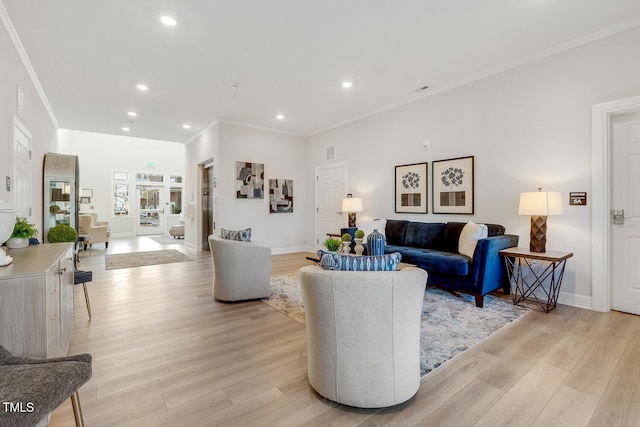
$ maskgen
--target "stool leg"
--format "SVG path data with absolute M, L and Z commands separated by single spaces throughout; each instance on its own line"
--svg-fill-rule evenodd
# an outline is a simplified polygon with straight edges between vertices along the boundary
M 84 423 L 81 406 L 78 391 L 76 390 L 71 397 L 72 406 L 73 408 L 76 427 L 84 427 Z
M 87 287 L 86 281 L 85 283 L 84 281 L 83 286 L 86 303 L 87 308 L 89 317 L 91 320 L 91 310 L 89 297 Z

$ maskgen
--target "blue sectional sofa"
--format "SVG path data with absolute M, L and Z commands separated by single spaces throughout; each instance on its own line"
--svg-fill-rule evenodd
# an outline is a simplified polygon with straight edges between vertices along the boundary
M 466 223 L 459 222 L 437 223 L 414 222 L 403 220 L 387 220 L 385 228 L 386 245 L 385 253 L 399 252 L 402 256 L 402 262 L 413 264 L 429 272 L 427 284 L 474 295 L 477 307 L 483 307 L 483 296 L 502 287 L 508 295 L 510 287 L 499 251 L 511 247 L 518 246 L 519 236 L 506 234 L 503 226 L 495 224 L 486 224 L 488 229 L 488 237 L 478 240 L 473 258 L 458 253 L 458 243 L 460 235 Z

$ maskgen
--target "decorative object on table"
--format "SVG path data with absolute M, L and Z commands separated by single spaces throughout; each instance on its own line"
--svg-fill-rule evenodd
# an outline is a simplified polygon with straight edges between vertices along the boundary
M 7 242 L 7 247 L 11 249 L 24 248 L 29 246 L 30 242 L 30 238 L 37 236 L 38 231 L 35 225 L 28 222 L 26 217 L 16 217 L 16 219 L 13 230 L 11 236 Z
M 269 179 L 269 213 L 293 213 L 293 179 Z
M 356 255 L 360 256 L 362 255 L 364 251 L 364 247 L 362 244 L 364 237 L 365 234 L 363 230 L 358 229 L 355 233 L 355 245 L 354 250 Z
M 395 213 L 428 213 L 427 200 L 428 164 L 426 163 L 420 163 L 396 166 L 395 169 Z
M 341 212 L 348 212 L 348 221 L 349 227 L 356 227 L 356 212 L 363 212 L 363 204 L 361 198 L 356 198 L 352 197 L 352 194 L 347 194 L 346 198 L 342 199 L 342 207 Z
M 537 192 L 524 192 L 520 194 L 520 199 L 518 213 L 520 215 L 531 215 L 530 244 L 530 252 L 545 253 L 546 249 L 547 215 L 563 215 L 562 197 L 560 192 L 556 191 L 543 191 L 539 187 Z
M 244 162 L 236 161 L 236 179 L 235 183 L 236 193 L 236 198 L 241 199 L 264 199 L 264 164 L 260 163 Z
M 432 209 L 434 214 L 474 214 L 474 156 L 469 156 L 432 162 L 432 180 L 433 184 Z
M 50 243 L 75 242 L 78 236 L 76 230 L 67 224 L 59 224 L 51 228 L 50 228 L 47 234 L 47 241 Z
M 342 244 L 342 240 L 335 238 L 332 237 L 328 237 L 323 243 L 323 244 L 327 249 L 327 250 L 331 252 L 335 252 L 339 249 Z
M 376 229 L 372 233 L 367 236 L 367 247 L 368 255 L 384 255 L 385 245 L 385 236 Z
M 16 221 L 16 212 L 12 204 L 7 201 L 0 201 L 0 245 L 10 238 Z M 5 251 L 0 246 L 0 266 L 4 266 L 8 265 L 13 261 L 12 257 L 7 255 Z
M 351 250 L 351 246 L 352 238 L 350 234 L 349 233 L 345 233 L 341 235 L 342 243 L 342 252 L 345 254 L 349 254 Z

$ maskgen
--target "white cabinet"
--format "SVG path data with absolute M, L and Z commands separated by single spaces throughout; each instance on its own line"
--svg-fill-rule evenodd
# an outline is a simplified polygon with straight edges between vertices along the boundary
M 38 357 L 56 357 L 66 355 L 73 326 L 73 247 L 71 243 L 59 243 L 38 245 L 7 251 L 13 258 L 13 263 L 8 266 L 0 267 L 0 344 L 15 354 Z

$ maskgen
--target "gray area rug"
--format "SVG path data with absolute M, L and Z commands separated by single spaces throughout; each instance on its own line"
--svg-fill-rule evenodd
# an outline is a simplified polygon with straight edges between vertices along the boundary
M 180 262 L 193 261 L 191 258 L 175 249 L 165 250 L 116 254 L 107 254 L 105 257 L 105 270 L 111 270 L 136 267 Z
M 171 236 L 159 235 L 161 236 L 148 236 L 149 238 L 158 243 L 162 245 L 179 244 L 183 244 L 184 240 L 183 238 L 178 239 Z
M 503 299 L 490 295 L 485 296 L 483 308 L 476 308 L 474 297 L 464 294 L 452 293 L 436 288 L 428 286 L 424 297 L 421 326 L 421 353 L 420 362 L 421 376 L 425 375 L 466 350 L 485 339 L 509 323 L 523 316 L 528 310 L 519 306 L 514 306 L 509 299 Z M 271 276 L 271 295 L 264 302 L 300 323 L 305 324 L 305 315 L 300 286 L 297 273 Z

